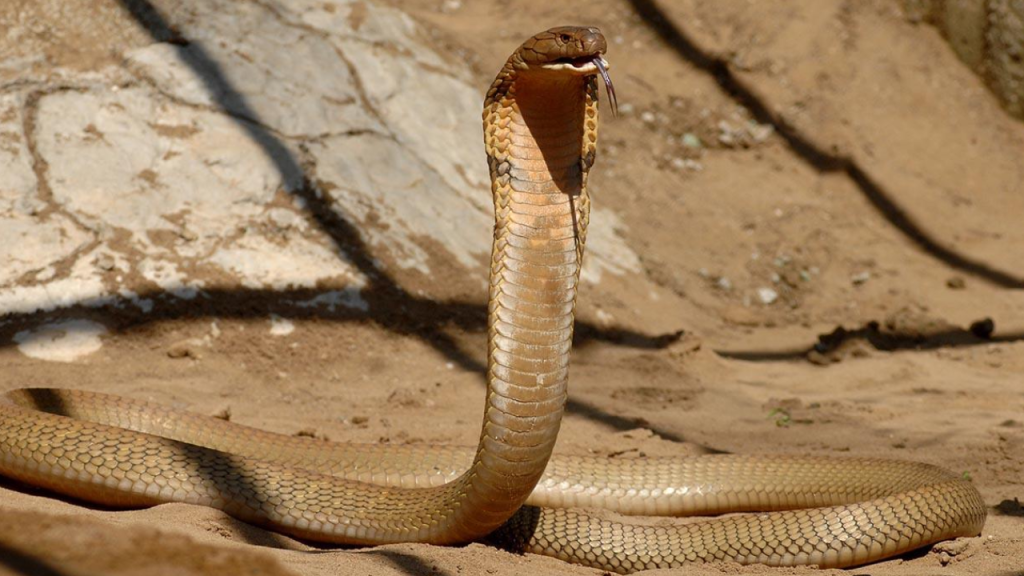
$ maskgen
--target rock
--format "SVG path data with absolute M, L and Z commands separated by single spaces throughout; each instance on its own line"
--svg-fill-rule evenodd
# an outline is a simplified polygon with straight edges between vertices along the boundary
M 994 321 L 990 318 L 986 318 L 973 322 L 969 327 L 969 331 L 975 336 L 982 339 L 989 339 L 991 338 L 995 328 Z
M 855 274 L 851 276 L 851 282 L 855 285 L 860 285 L 866 283 L 871 277 L 871 273 L 868 271 L 864 271 Z
M 86 73 L 64 68 L 50 80 L 35 81 L 39 61 L 6 61 L 0 100 L 0 244 L 20 249 L 0 252 L 0 313 L 27 313 L 76 305 L 131 305 L 144 312 L 171 299 L 196 299 L 208 290 L 323 290 L 302 302 L 314 307 L 368 309 L 360 292 L 379 269 L 428 276 L 439 262 L 485 282 L 480 262 L 490 251 L 492 205 L 479 122 L 482 89 L 463 68 L 452 67 L 422 40 L 428 37 L 409 16 L 390 8 L 361 1 L 357 19 L 346 9 L 310 0 L 271 4 L 215 0 L 167 9 L 167 24 L 186 38 L 179 42 L 136 42 L 107 67 Z M 634 274 L 642 270 L 638 256 L 620 236 L 626 225 L 607 209 L 594 208 L 583 281 L 595 284 L 605 274 Z
M 948 540 L 940 542 L 934 545 L 931 551 L 934 554 L 938 554 L 940 562 L 943 566 L 947 565 L 953 561 L 954 559 L 958 561 L 971 556 L 969 540 L 961 539 L 955 540 Z
M 225 407 L 212 413 L 211 417 L 227 421 L 230 421 L 232 415 L 230 406 L 225 406 Z
M 757 289 L 757 293 L 758 297 L 762 304 L 769 305 L 777 301 L 778 297 L 778 293 L 774 289 L 767 287 L 762 287 Z
M 89 320 L 79 319 L 70 319 L 41 325 L 35 328 L 14 333 L 13 341 L 17 344 L 18 351 L 31 358 L 54 362 L 74 362 L 99 350 L 102 346 L 101 337 L 108 332 L 103 325 Z
M 196 360 L 200 359 L 201 355 L 199 351 L 200 343 L 192 339 L 176 342 L 169 346 L 166 352 L 167 356 L 174 359 L 189 358 Z
M 329 441 L 330 439 L 328 436 L 316 430 L 315 428 L 307 427 L 308 428 L 303 428 L 295 432 L 293 436 L 299 437 L 310 438 L 320 440 Z

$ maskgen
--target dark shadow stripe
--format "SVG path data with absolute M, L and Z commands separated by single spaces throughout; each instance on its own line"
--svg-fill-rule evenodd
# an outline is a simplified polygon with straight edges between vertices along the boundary
M 18 550 L 0 542 L 0 567 L 5 568 L 15 574 L 27 576 L 66 576 L 66 573 L 58 569 L 53 565 L 34 556 Z
M 924 230 L 892 197 L 883 187 L 852 159 L 825 151 L 793 127 L 776 116 L 755 89 L 734 75 L 727 61 L 707 54 L 662 11 L 655 0 L 629 0 L 635 11 L 649 28 L 655 32 L 662 41 L 686 61 L 712 76 L 721 88 L 735 100 L 750 111 L 758 122 L 771 125 L 797 155 L 820 172 L 843 172 L 854 182 L 876 211 L 922 251 L 943 262 L 950 267 L 1005 288 L 1024 289 L 1024 278 L 999 269 L 943 245 Z

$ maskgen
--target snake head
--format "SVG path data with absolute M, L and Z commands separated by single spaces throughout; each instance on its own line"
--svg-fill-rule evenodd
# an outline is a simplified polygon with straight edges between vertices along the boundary
M 617 102 L 614 88 L 608 70 L 610 66 L 603 56 L 607 49 L 607 42 L 597 27 L 564 26 L 550 29 L 534 36 L 524 42 L 516 53 L 518 68 L 523 72 L 539 71 L 588 76 L 600 74 L 605 84 L 613 112 L 617 114 Z

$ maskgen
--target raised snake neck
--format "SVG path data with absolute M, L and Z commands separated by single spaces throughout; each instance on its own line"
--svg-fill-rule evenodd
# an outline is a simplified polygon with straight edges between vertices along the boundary
M 589 215 L 586 176 L 595 159 L 598 120 L 596 71 L 587 61 L 602 57 L 606 41 L 595 28 L 564 27 L 537 34 L 512 55 L 488 92 L 483 118 L 496 215 L 490 275 L 488 390 L 478 449 L 344 445 L 287 437 L 128 399 L 70 390 L 32 389 L 8 393 L 0 404 L 0 473 L 80 498 L 116 506 L 143 506 L 172 501 L 214 506 L 240 518 L 311 540 L 356 544 L 408 541 L 455 543 L 489 537 L 502 545 L 618 572 L 712 560 L 832 566 L 856 566 L 950 537 L 978 534 L 985 519 L 985 507 L 974 485 L 948 472 L 929 465 L 876 460 L 735 456 L 619 461 L 579 457 L 550 458 L 564 406 L 577 284 Z M 672 514 L 785 509 L 806 506 L 837 506 L 725 518 L 679 526 L 631 524 L 572 509 L 521 507 L 528 497 L 533 505 L 607 507 L 623 513 Z

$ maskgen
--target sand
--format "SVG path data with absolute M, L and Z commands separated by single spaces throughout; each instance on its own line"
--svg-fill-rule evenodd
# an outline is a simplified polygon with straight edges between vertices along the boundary
M 970 475 L 990 508 L 984 534 L 848 572 L 886 576 L 928 574 L 1024 574 L 1024 258 L 1024 125 L 1006 115 L 932 28 L 908 22 L 892 2 L 674 2 L 658 21 L 652 2 L 598 0 L 570 8 L 553 3 L 393 1 L 424 25 L 424 36 L 456 65 L 468 66 L 482 91 L 514 45 L 539 29 L 562 23 L 597 24 L 606 32 L 623 114 L 603 121 L 601 154 L 593 175 L 594 201 L 618 214 L 621 234 L 641 257 L 643 284 L 610 273 L 580 294 L 581 328 L 573 360 L 570 409 L 556 451 L 624 458 L 706 452 L 879 456 L 930 462 Z M 285 433 L 313 434 L 339 441 L 472 444 L 478 433 L 485 337 L 481 320 L 486 298 L 451 265 L 434 277 L 397 269 L 395 280 L 411 291 L 372 295 L 367 315 L 321 314 L 259 300 L 225 298 L 160 306 L 154 313 L 85 307 L 10 316 L 0 328 L 0 391 L 25 386 L 70 386 L 146 399 Z M 177 504 L 132 511 L 108 510 L 0 479 L 0 574 L 76 575 L 81 574 L 595 574 L 550 558 L 513 555 L 478 544 L 450 548 L 413 544 L 354 550 L 316 546 L 239 522 L 215 510 Z M 146 42 L 125 32 L 125 37 L 78 35 L 92 49 L 65 56 L 72 67 L 107 59 L 120 43 Z M 687 569 L 686 574 L 820 574 L 815 570 L 722 565 Z M 86 336 L 61 344 L 60 327 L 85 327 Z M 452 259 L 438 248 L 434 260 Z

